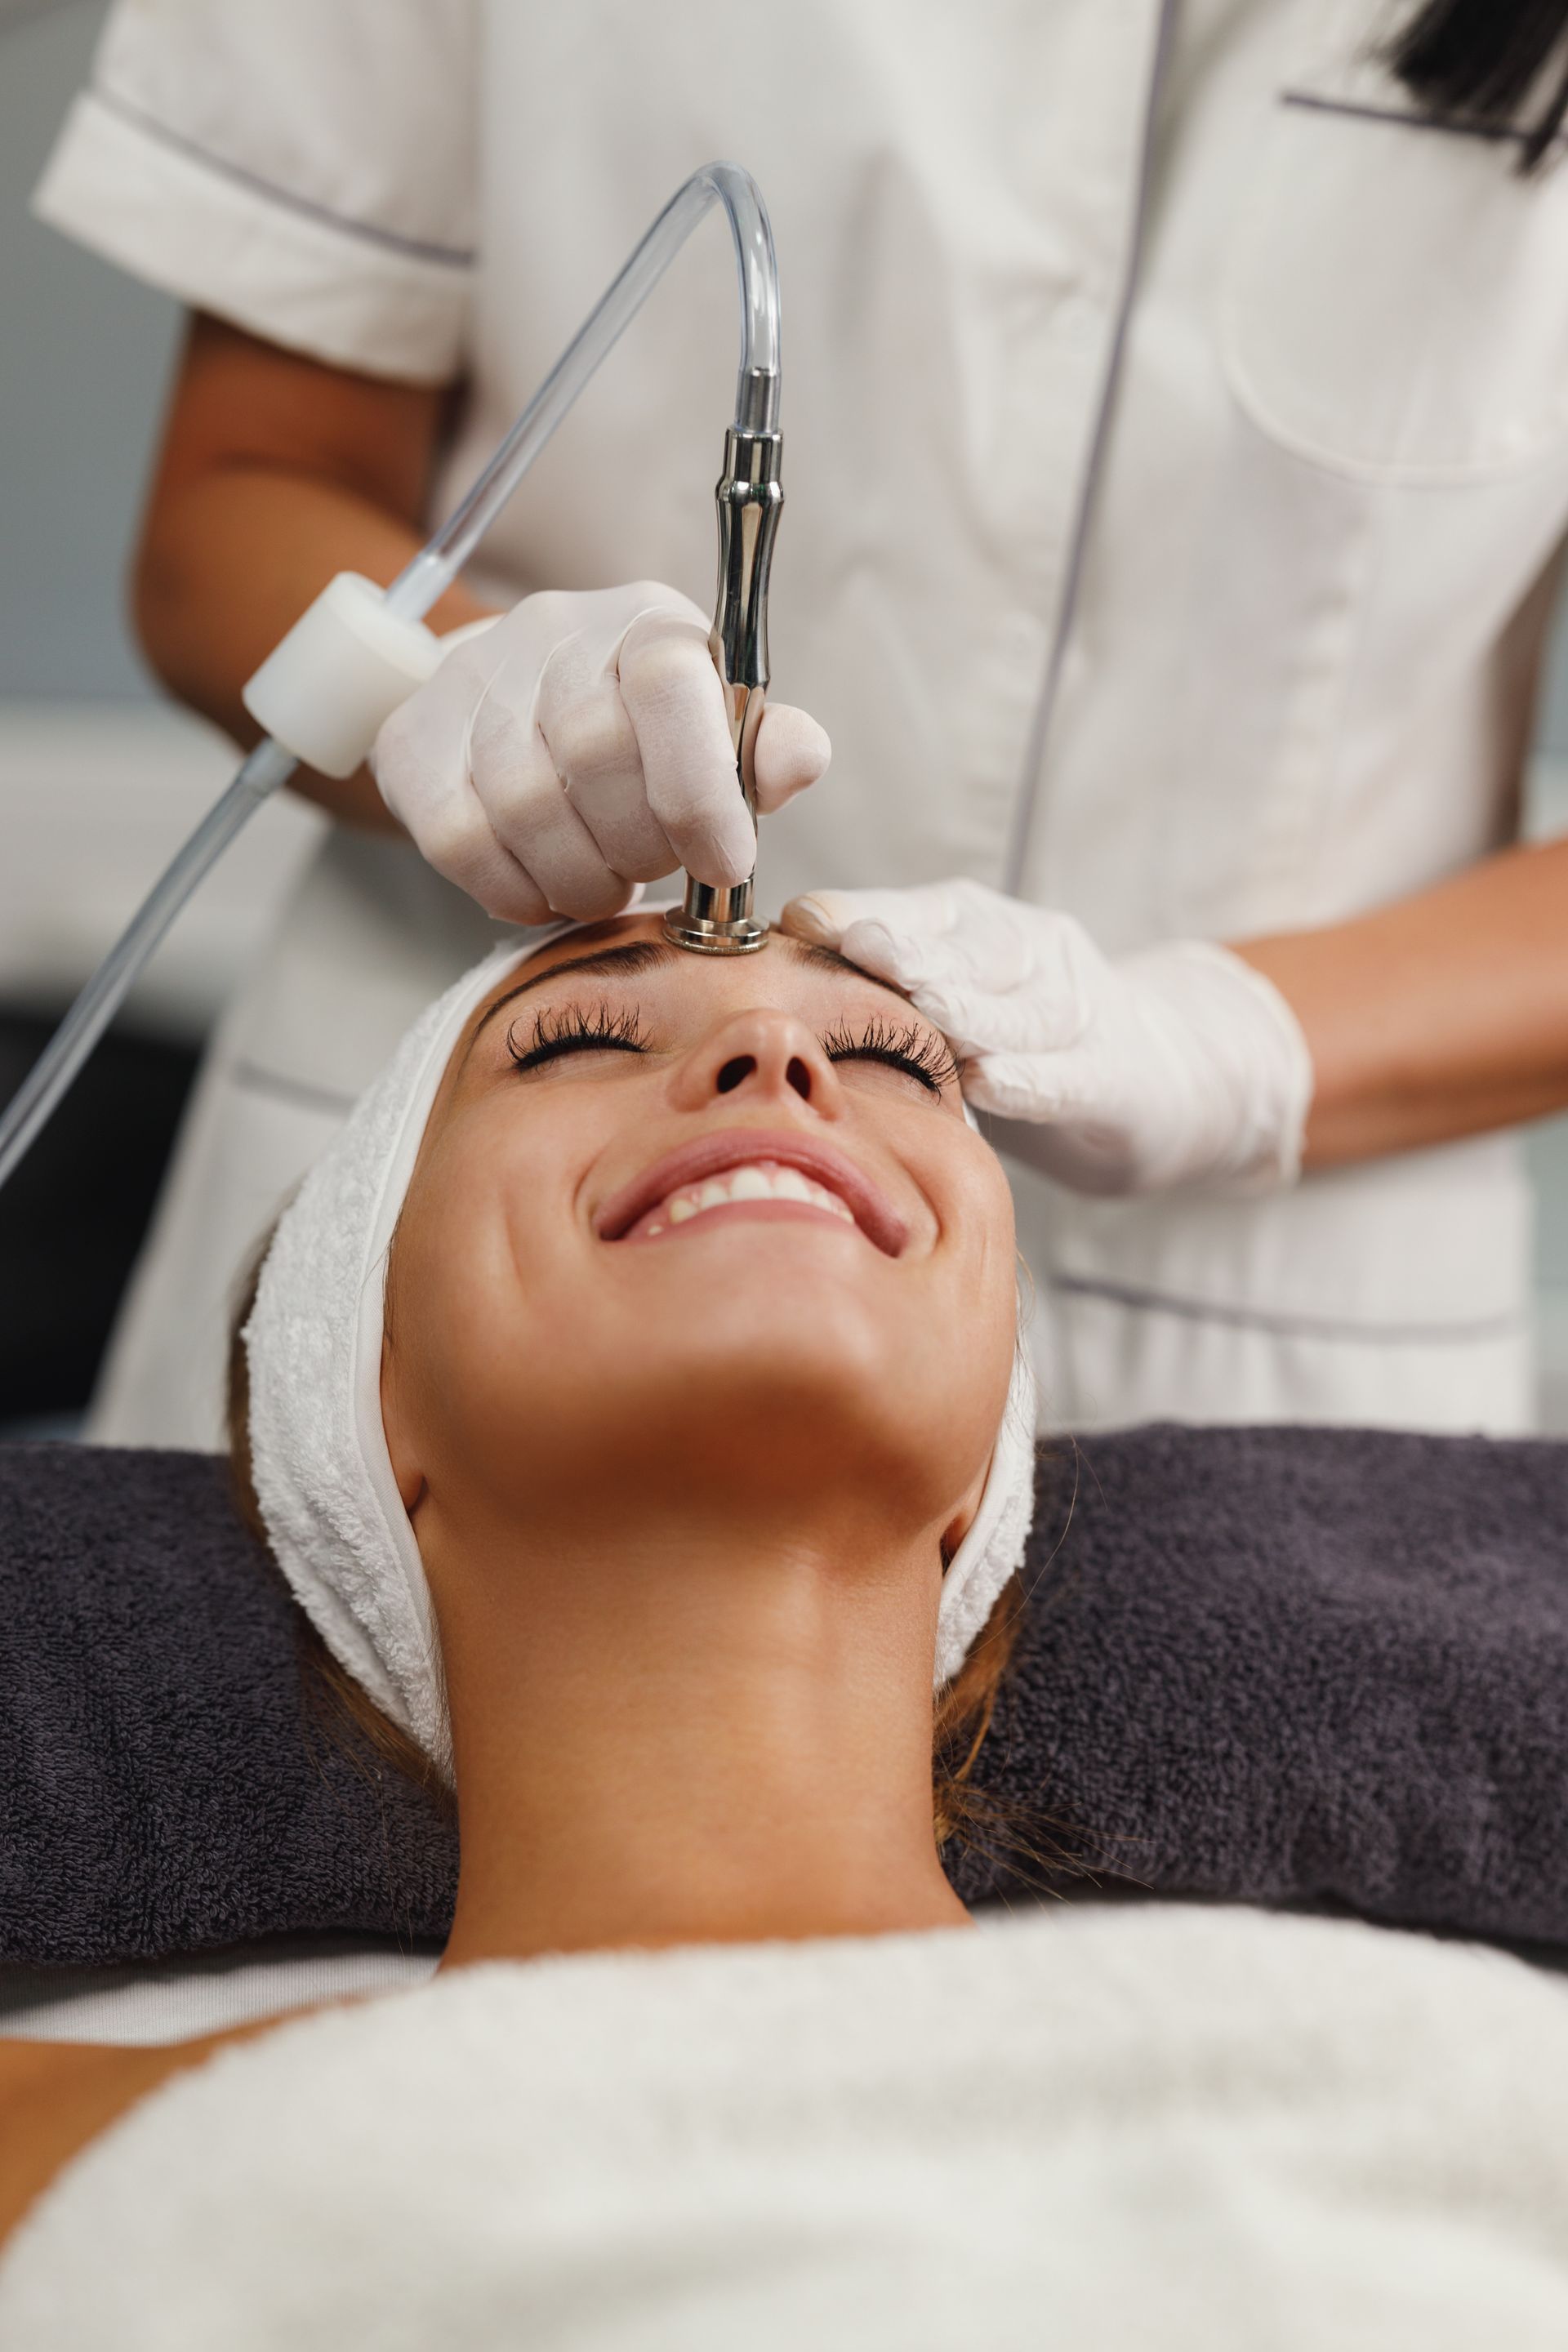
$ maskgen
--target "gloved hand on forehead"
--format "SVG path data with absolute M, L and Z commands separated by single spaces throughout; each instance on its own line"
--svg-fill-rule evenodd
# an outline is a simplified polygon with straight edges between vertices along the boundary
M 600 919 L 626 908 L 638 885 L 684 867 L 712 887 L 742 882 L 754 866 L 755 838 L 738 785 L 721 687 L 709 648 L 709 620 L 689 598 L 654 582 L 609 589 L 532 594 L 498 620 L 457 631 L 442 667 L 381 728 L 370 761 L 384 799 L 429 862 L 498 919 L 531 926 L 553 915 Z M 831 749 L 824 730 L 802 710 L 768 704 L 754 746 L 758 811 L 770 814 L 825 772 Z
M 916 1008 L 945 1034 L 963 1065 L 963 1090 L 971 1104 L 1012 1124 L 994 1138 L 1004 1148 L 1075 1191 L 1096 1195 L 1141 1194 L 1185 1184 L 1261 1191 L 1296 1179 L 1312 1087 L 1311 1059 L 1298 1020 L 1275 986 L 1226 947 L 1182 940 L 1109 960 L 1071 916 L 1016 901 L 970 879 L 906 889 L 818 892 L 795 899 L 784 911 L 784 929 L 832 948 L 906 992 Z

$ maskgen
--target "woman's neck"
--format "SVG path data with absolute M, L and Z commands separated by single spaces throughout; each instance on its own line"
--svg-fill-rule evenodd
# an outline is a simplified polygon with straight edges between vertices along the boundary
M 531 1528 L 526 1549 L 503 1534 L 473 1535 L 432 1562 L 441 1611 L 458 1781 L 462 1864 L 448 1964 L 563 1950 L 863 1934 L 962 1924 L 966 1916 L 942 1873 L 932 1831 L 931 1669 L 937 1591 L 934 1541 L 897 1558 L 798 1530 L 776 1541 L 666 1519 L 653 1531 L 583 1538 Z

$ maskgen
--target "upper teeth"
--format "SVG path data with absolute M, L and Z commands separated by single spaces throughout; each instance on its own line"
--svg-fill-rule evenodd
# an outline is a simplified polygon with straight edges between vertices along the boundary
M 806 1202 L 823 1209 L 853 1224 L 853 1213 L 840 1196 L 795 1168 L 770 1162 L 745 1163 L 671 1193 L 659 1206 L 655 1219 L 678 1224 L 707 1210 L 738 1201 L 773 1199 Z

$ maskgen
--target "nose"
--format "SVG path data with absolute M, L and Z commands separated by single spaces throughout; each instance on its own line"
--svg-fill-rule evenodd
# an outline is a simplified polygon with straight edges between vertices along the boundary
M 844 1096 L 835 1067 L 814 1032 L 793 1015 L 773 1007 L 758 1007 L 729 1013 L 687 1056 L 677 1073 L 673 1091 L 679 1108 L 700 1110 L 726 1097 L 739 1106 L 769 1105 L 797 1114 L 805 1105 L 819 1117 L 833 1120 L 842 1113 Z

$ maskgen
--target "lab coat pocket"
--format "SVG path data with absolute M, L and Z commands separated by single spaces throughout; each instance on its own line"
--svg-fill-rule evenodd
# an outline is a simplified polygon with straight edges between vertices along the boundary
M 1521 468 L 1568 434 L 1568 167 L 1552 163 L 1528 180 L 1519 173 L 1519 142 L 1422 121 L 1403 89 L 1384 73 L 1361 72 L 1351 91 L 1300 83 L 1280 93 L 1237 226 L 1221 293 L 1220 338 L 1230 388 L 1244 411 L 1271 439 L 1315 463 L 1363 478 L 1415 482 L 1477 479 Z

